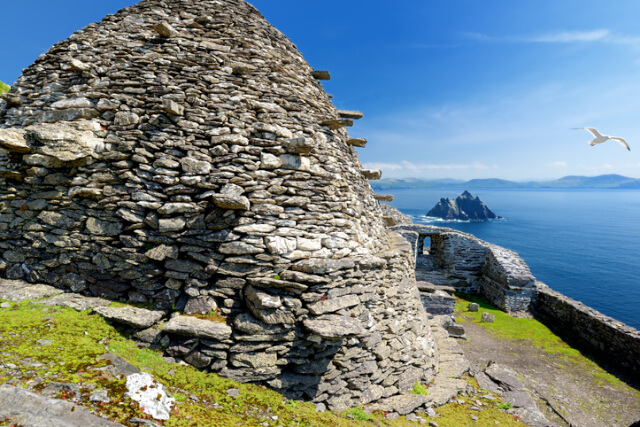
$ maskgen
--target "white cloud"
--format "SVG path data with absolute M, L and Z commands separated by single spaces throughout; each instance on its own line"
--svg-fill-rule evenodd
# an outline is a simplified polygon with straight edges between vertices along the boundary
M 437 164 L 415 163 L 408 161 L 403 161 L 396 163 L 372 162 L 364 163 L 364 167 L 368 169 L 380 169 L 384 172 L 385 171 L 434 171 L 465 170 L 485 170 L 493 168 L 497 168 L 497 166 L 490 167 L 479 162 L 474 162 L 470 164 Z
M 568 163 L 565 161 L 555 161 L 557 162 L 552 162 L 551 165 L 552 166 L 556 168 L 566 168 L 568 167 Z
M 567 31 L 555 32 L 533 37 L 524 38 L 523 41 L 547 43 L 562 43 L 585 42 L 601 41 L 605 39 L 610 35 L 610 31 L 605 29 L 599 29 L 601 30 L 587 31 Z
M 589 31 L 567 31 L 561 30 L 538 35 L 522 36 L 492 36 L 481 33 L 462 33 L 463 37 L 480 42 L 526 43 L 579 43 L 600 42 L 614 44 L 621 44 L 636 45 L 640 44 L 640 36 L 632 36 L 616 34 L 607 29 L 598 29 Z

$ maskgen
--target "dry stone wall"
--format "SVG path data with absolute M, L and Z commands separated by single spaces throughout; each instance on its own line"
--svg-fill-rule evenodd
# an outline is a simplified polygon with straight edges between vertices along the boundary
M 534 307 L 536 316 L 557 333 L 573 345 L 585 351 L 589 354 L 598 356 L 607 366 L 615 368 L 623 377 L 631 380 L 636 384 L 640 384 L 640 331 L 603 314 L 550 288 L 539 281 L 537 285 L 538 293 L 537 302 Z
M 416 274 L 417 279 L 437 286 L 452 287 L 456 291 L 469 294 L 482 293 L 495 305 L 508 312 L 523 312 L 528 311 L 536 296 L 536 282 L 527 265 L 516 252 L 483 241 L 472 235 L 452 229 L 418 224 L 391 227 L 404 236 L 412 245 L 412 252 L 415 256 L 417 269 Z M 427 306 L 433 299 L 433 287 L 424 285 L 423 300 Z M 425 238 L 430 239 L 430 245 L 425 245 Z M 435 300 L 436 305 L 441 303 Z
M 286 37 L 269 25 L 253 7 L 241 0 L 144 0 L 78 32 L 54 46 L 27 69 L 0 102 L 0 271 L 3 277 L 45 283 L 73 292 L 152 306 L 170 318 L 163 331 L 170 336 L 167 352 L 196 366 L 243 381 L 260 382 L 291 395 L 329 403 L 330 408 L 339 409 L 408 392 L 416 381 L 428 382 L 436 372 L 437 358 L 425 313 L 419 301 L 409 246 L 388 230 L 367 179 L 380 175 L 363 169 L 353 146 L 364 146 L 367 140 L 350 137 L 345 128 L 362 114 L 337 111 L 320 83 L 328 74 L 314 71 Z M 186 315 L 217 311 L 227 322 L 215 322 Z

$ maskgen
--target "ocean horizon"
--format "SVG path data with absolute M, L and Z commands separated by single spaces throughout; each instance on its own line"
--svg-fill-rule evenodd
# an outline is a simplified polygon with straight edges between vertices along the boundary
M 640 190 L 601 189 L 474 189 L 470 192 L 481 199 L 494 213 L 503 218 L 487 221 L 446 221 L 427 217 L 426 213 L 443 197 L 455 198 L 465 190 L 460 188 L 419 188 L 415 189 L 390 189 L 386 192 L 394 195 L 394 202 L 388 203 L 410 217 L 414 223 L 428 224 L 455 229 L 472 234 L 485 241 L 516 251 L 528 265 L 535 277 L 554 289 L 634 328 L 640 329 L 640 226 L 637 221 L 640 216 Z

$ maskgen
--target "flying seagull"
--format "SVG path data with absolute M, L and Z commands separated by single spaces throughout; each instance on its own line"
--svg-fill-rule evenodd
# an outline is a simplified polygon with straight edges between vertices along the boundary
M 623 138 L 605 135 L 600 134 L 599 131 L 594 128 L 588 127 L 583 128 L 574 128 L 577 129 L 582 129 L 586 130 L 592 134 L 595 138 L 588 143 L 592 146 L 596 144 L 604 142 L 608 140 L 615 140 L 617 141 L 628 150 L 630 151 L 630 148 L 626 141 Z

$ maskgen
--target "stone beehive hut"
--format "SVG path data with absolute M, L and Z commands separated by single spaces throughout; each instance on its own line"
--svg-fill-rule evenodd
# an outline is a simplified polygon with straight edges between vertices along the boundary
M 82 30 L 52 48 L 25 71 L 0 104 L 0 274 L 6 278 L 45 283 L 73 292 L 150 305 L 173 314 L 163 331 L 171 338 L 166 352 L 198 366 L 238 380 L 262 383 L 291 395 L 323 401 L 337 409 L 409 392 L 415 381 L 430 381 L 438 362 L 413 275 L 413 261 L 407 244 L 388 230 L 353 146 L 363 141 L 351 139 L 343 126 L 350 123 L 332 104 L 313 71 L 293 44 L 243 0 L 145 0 Z M 226 317 L 228 323 L 216 323 L 187 315 L 217 310 Z

